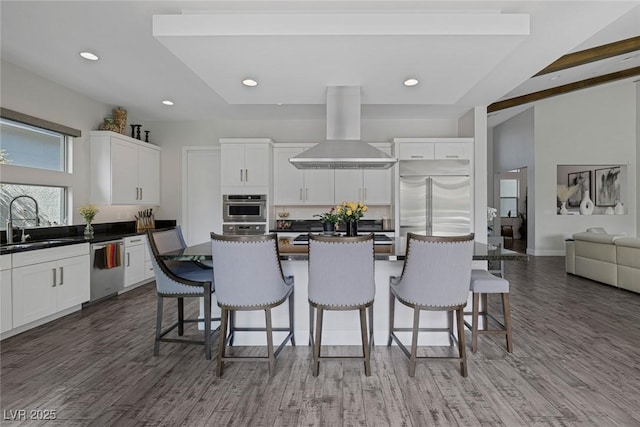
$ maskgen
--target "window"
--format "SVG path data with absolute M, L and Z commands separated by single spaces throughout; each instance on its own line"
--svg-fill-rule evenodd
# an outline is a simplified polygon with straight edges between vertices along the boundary
M 0 184 L 0 201 L 2 205 L 0 218 L 1 222 L 5 228 L 10 214 L 12 217 L 12 224 L 16 227 L 23 227 L 50 226 L 64 224 L 66 223 L 66 188 L 62 187 L 10 184 Z M 31 197 L 36 200 L 37 204 L 29 197 L 17 198 L 11 207 L 11 213 L 8 211 L 12 200 L 22 195 Z M 38 212 L 36 223 L 36 207 Z
M 10 165 L 2 167 L 2 182 L 0 182 L 0 228 L 5 229 L 10 216 L 15 227 L 27 227 L 59 225 L 67 224 L 69 189 L 72 184 L 69 163 L 71 138 L 79 135 L 81 131 L 0 107 L 0 165 Z M 38 173 L 25 173 L 28 167 L 39 169 Z
M 517 208 L 518 204 L 518 179 L 500 179 L 500 217 L 516 217 L 518 212 Z
M 63 134 L 29 125 L 8 120 L 3 118 L 0 122 L 0 132 L 3 163 L 20 166 L 59 171 L 67 171 L 66 155 L 67 137 Z

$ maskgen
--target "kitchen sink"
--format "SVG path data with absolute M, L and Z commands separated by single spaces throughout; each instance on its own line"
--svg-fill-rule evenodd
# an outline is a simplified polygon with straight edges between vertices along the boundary
M 0 245 L 0 249 L 6 250 L 21 249 L 25 249 L 44 248 L 61 243 L 78 240 L 74 238 L 55 238 L 53 239 L 41 241 L 26 242 L 7 244 Z

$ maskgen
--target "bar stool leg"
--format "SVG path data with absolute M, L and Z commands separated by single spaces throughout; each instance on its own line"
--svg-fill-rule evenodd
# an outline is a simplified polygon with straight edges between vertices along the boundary
M 178 308 L 178 335 L 183 337 L 184 333 L 184 299 L 182 298 L 177 298 Z
M 474 354 L 477 350 L 478 334 L 479 312 L 479 303 L 480 295 L 474 291 L 472 302 L 473 307 L 472 308 L 472 351 Z
M 460 362 L 461 374 L 464 378 L 468 376 L 468 372 L 466 354 L 465 338 L 464 333 L 464 327 L 463 308 L 456 309 L 457 321 L 458 341 L 459 355 L 461 360 Z
M 220 333 L 218 354 L 217 361 L 216 376 L 221 378 L 223 371 L 223 358 L 225 355 L 225 351 L 228 319 L 229 313 L 227 308 L 223 306 L 221 309 L 221 318 Z
M 389 335 L 388 339 L 387 346 L 391 346 L 393 340 L 392 335 L 394 331 L 394 316 L 395 302 L 395 298 L 394 294 L 393 294 L 390 289 L 389 296 Z
M 360 315 L 361 333 L 364 362 L 365 376 L 370 376 L 371 374 L 369 344 L 367 335 L 368 333 L 367 323 L 366 308 L 362 306 L 359 310 Z
M 235 310 L 233 310 L 229 312 L 229 321 L 228 325 L 229 335 L 229 346 L 233 346 L 235 336 L 236 314 Z
M 294 291 L 292 291 L 289 297 L 289 302 L 288 300 L 289 306 L 289 331 L 291 335 L 291 345 L 294 346 L 296 345 L 295 341 L 294 328 Z
M 154 349 L 153 353 L 156 357 L 159 353 L 159 349 L 161 334 L 162 323 L 163 313 L 163 297 L 158 295 L 157 300 L 157 307 L 156 330 L 156 337 L 154 345 Z
M 420 315 L 420 309 L 416 307 L 414 310 L 413 328 L 412 335 L 412 341 L 410 358 L 409 365 L 409 376 L 414 377 L 415 375 L 417 352 L 418 332 Z
M 314 308 L 310 303 L 309 305 L 309 346 L 314 346 L 314 323 L 315 325 L 314 318 L 315 318 L 314 313 Z
M 509 293 L 502 293 L 503 310 L 504 320 L 506 332 L 506 337 L 507 351 L 511 353 L 513 349 L 512 334 L 512 329 L 510 313 L 510 304 Z
M 204 297 L 204 335 L 205 354 L 206 360 L 211 360 L 211 295 L 211 284 L 209 284 L 204 287 L 205 294 Z
M 373 303 L 368 307 L 369 315 L 369 345 L 370 349 L 373 348 L 374 344 L 374 332 L 373 327 L 374 323 L 373 310 Z
M 453 311 L 447 311 L 447 323 L 448 331 L 449 345 L 452 346 L 454 345 L 453 334 Z
M 319 362 L 321 342 L 322 329 L 323 313 L 323 309 L 320 307 L 316 307 L 317 312 L 316 331 L 315 341 L 314 345 L 313 368 L 313 376 L 318 376 L 319 372 Z
M 265 311 L 266 331 L 267 339 L 267 348 L 269 364 L 269 373 L 272 377 L 275 373 L 275 360 L 273 344 L 273 335 L 272 324 L 271 309 L 267 308 Z

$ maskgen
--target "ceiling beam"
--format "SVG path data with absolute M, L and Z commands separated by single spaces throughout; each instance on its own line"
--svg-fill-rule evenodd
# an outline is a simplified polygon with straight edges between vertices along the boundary
M 565 55 L 536 74 L 534 77 L 559 71 L 597 61 L 640 50 L 640 36 L 635 37 L 603 45 L 573 53 Z
M 577 90 L 635 76 L 640 74 L 640 67 L 635 67 L 629 69 L 591 78 L 544 90 L 497 102 L 490 104 L 487 108 L 487 112 L 489 113 L 541 100 L 547 98 L 568 93 Z

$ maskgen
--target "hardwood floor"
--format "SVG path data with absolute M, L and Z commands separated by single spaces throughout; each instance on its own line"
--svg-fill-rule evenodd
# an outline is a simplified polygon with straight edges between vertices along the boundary
M 296 348 L 287 347 L 277 360 L 275 377 L 269 378 L 267 364 L 235 363 L 227 365 L 222 379 L 214 377 L 214 361 L 205 361 L 202 347 L 162 343 L 159 357 L 152 356 L 155 312 L 155 287 L 149 285 L 1 342 L 0 398 L 4 425 L 249 425 L 253 426 L 348 425 L 430 426 L 435 425 L 566 425 L 579 426 L 640 425 L 640 295 L 564 274 L 564 257 L 530 257 L 530 261 L 506 263 L 506 276 L 511 282 L 511 301 L 515 352 L 506 354 L 503 336 L 480 336 L 478 353 L 469 353 L 469 377 L 461 378 L 457 364 L 419 362 L 415 378 L 408 377 L 408 361 L 397 347 L 377 346 L 372 354 L 372 377 L 364 377 L 362 362 L 323 362 L 318 377 L 311 376 L 311 350 L 300 337 Z M 11 414 L 19 410 L 56 410 L 56 421 L 9 421 Z M 197 312 L 196 304 L 187 304 L 184 311 L 191 316 Z M 176 315 L 175 304 L 167 304 L 165 316 Z M 262 348 L 247 348 L 252 353 Z

